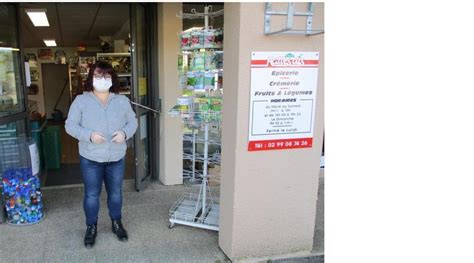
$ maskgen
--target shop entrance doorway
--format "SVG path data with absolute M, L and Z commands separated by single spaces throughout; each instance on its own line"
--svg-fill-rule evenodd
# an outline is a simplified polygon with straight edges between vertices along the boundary
M 22 119 L 27 123 L 25 133 L 41 139 L 40 151 L 43 156 L 42 183 L 43 187 L 65 187 L 82 184 L 82 178 L 80 174 L 77 141 L 65 133 L 64 124 L 69 107 L 77 95 L 81 94 L 84 81 L 91 65 L 98 60 L 105 60 L 112 64 L 118 75 L 121 88 L 120 94 L 128 97 L 130 101 L 152 108 L 157 108 L 158 89 L 153 87 L 157 84 L 153 58 L 156 47 L 156 4 L 86 3 L 22 3 L 7 5 L 16 10 L 16 14 L 12 11 L 12 19 L 18 23 L 16 28 L 21 56 L 25 62 L 25 68 L 17 67 L 16 75 L 24 78 L 24 87 L 36 87 L 18 91 L 26 105 L 24 113 L 21 117 L 15 118 L 15 123 Z M 158 142 L 152 134 L 158 134 L 159 115 L 153 114 L 136 104 L 131 106 L 137 114 L 139 126 L 133 139 L 127 141 L 126 169 L 125 180 L 135 180 L 136 191 L 144 189 L 151 181 L 154 174 L 158 178 L 157 152 Z M 32 10 L 45 12 L 49 25 L 45 27 L 36 27 L 27 13 Z M 56 46 L 46 46 L 46 40 L 55 40 Z M 66 69 L 60 74 L 53 73 L 54 69 Z

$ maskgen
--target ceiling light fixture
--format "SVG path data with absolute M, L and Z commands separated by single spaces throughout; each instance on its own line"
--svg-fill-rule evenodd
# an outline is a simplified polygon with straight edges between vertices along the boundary
M 3 51 L 21 51 L 17 48 L 7 47 L 0 47 L 0 50 Z
M 25 10 L 30 19 L 35 27 L 48 27 L 50 26 L 46 15 L 46 9 L 27 9 Z
M 55 39 L 45 39 L 43 40 L 46 46 L 51 47 L 56 47 L 57 45 L 55 41 Z

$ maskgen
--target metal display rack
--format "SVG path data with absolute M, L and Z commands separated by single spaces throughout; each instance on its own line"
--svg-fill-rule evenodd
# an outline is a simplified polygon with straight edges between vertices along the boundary
M 200 123 L 204 129 L 204 138 L 198 137 L 194 132 L 192 136 L 186 135 L 182 139 L 192 141 L 193 149 L 193 153 L 183 153 L 183 159 L 191 160 L 193 164 L 191 170 L 185 170 L 185 174 L 187 174 L 192 182 L 200 182 L 199 193 L 187 193 L 174 203 L 169 212 L 170 218 L 170 228 L 173 228 L 175 224 L 180 224 L 218 231 L 219 207 L 219 200 L 212 193 L 209 187 L 209 179 L 211 175 L 208 170 L 209 164 L 220 164 L 220 153 L 209 154 L 209 146 L 211 142 L 215 144 L 221 144 L 216 140 L 209 139 L 209 127 L 211 123 L 217 121 L 211 120 L 205 120 Z M 196 152 L 196 143 L 203 143 L 203 155 Z M 200 160 L 203 164 L 202 172 L 195 169 L 195 163 Z M 188 116 L 183 115 L 183 119 L 187 124 Z
M 214 107 L 213 101 L 222 101 L 222 88 L 217 86 L 217 82 L 214 82 L 214 88 L 194 89 L 181 99 L 188 99 L 189 104 L 184 107 L 179 103 L 167 112 L 172 116 L 181 117 L 184 123 L 191 132 L 182 136 L 183 141 L 187 142 L 191 145 L 187 149 L 183 149 L 183 160 L 191 161 L 192 166 L 188 169 L 183 169 L 183 178 L 187 179 L 187 183 L 199 185 L 199 193 L 186 193 L 173 204 L 169 211 L 169 227 L 172 228 L 178 224 L 219 231 L 219 198 L 213 195 L 209 186 L 209 179 L 212 175 L 209 172 L 209 165 L 220 165 L 220 151 L 216 151 L 210 155 L 209 150 L 209 145 L 220 147 L 221 105 Z M 202 32 L 209 33 L 208 19 L 213 16 L 222 15 L 221 11 L 211 13 L 212 7 L 206 5 L 204 13 L 180 14 L 177 16 L 183 19 L 204 18 L 205 22 L 205 26 Z M 182 56 L 192 54 L 190 51 L 195 51 L 204 52 L 210 49 L 214 50 L 222 48 L 222 45 L 194 45 L 194 48 L 186 47 L 182 47 L 180 55 Z M 186 73 L 192 73 L 199 72 L 207 74 L 214 74 L 216 80 L 222 75 L 222 69 L 217 69 L 195 70 L 190 68 L 189 70 L 182 70 Z M 211 130 L 217 126 L 217 136 L 211 136 Z M 197 148 L 198 144 L 202 144 L 203 148 L 202 153 L 198 153 Z M 196 169 L 196 162 L 202 162 L 202 169 Z M 198 130 L 202 130 L 203 135 L 199 135 Z M 222 53 L 219 49 L 217 52 Z

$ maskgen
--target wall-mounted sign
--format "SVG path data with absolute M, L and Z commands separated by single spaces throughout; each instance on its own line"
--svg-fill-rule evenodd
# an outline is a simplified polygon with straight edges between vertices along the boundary
M 31 85 L 30 68 L 30 64 L 28 62 L 24 62 L 25 78 L 26 82 L 26 86 L 29 87 Z
M 38 52 L 38 59 L 43 60 L 51 60 L 55 57 L 53 57 L 53 53 L 52 49 L 38 49 L 37 54 Z
M 319 52 L 252 52 L 251 65 L 251 83 L 248 150 L 253 151 L 287 149 L 312 147 L 313 141 L 313 122 L 315 114 L 317 85 L 319 62 Z

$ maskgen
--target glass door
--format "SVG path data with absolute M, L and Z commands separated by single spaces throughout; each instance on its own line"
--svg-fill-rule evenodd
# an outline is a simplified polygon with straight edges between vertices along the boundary
M 156 22 L 155 17 L 156 4 L 138 4 L 131 4 L 131 32 L 132 42 L 131 46 L 132 64 L 133 68 L 132 73 L 132 100 L 135 111 L 137 115 L 139 126 L 136 133 L 135 138 L 136 184 L 136 190 L 139 191 L 143 189 L 151 182 L 153 173 L 156 173 L 156 156 L 154 148 L 158 142 L 155 138 L 154 134 L 156 134 L 155 126 L 158 119 L 155 112 L 148 110 L 155 108 L 154 99 L 157 95 L 153 93 L 157 90 L 154 86 L 156 82 L 155 65 L 153 61 L 154 53 L 156 48 L 155 35 Z
M 12 137 L 25 136 L 29 134 L 28 117 L 28 103 L 26 95 L 26 88 L 25 86 L 23 57 L 21 51 L 19 37 L 18 4 L 9 4 L 1 3 L 0 6 L 0 95 L 0 140 L 4 140 Z

